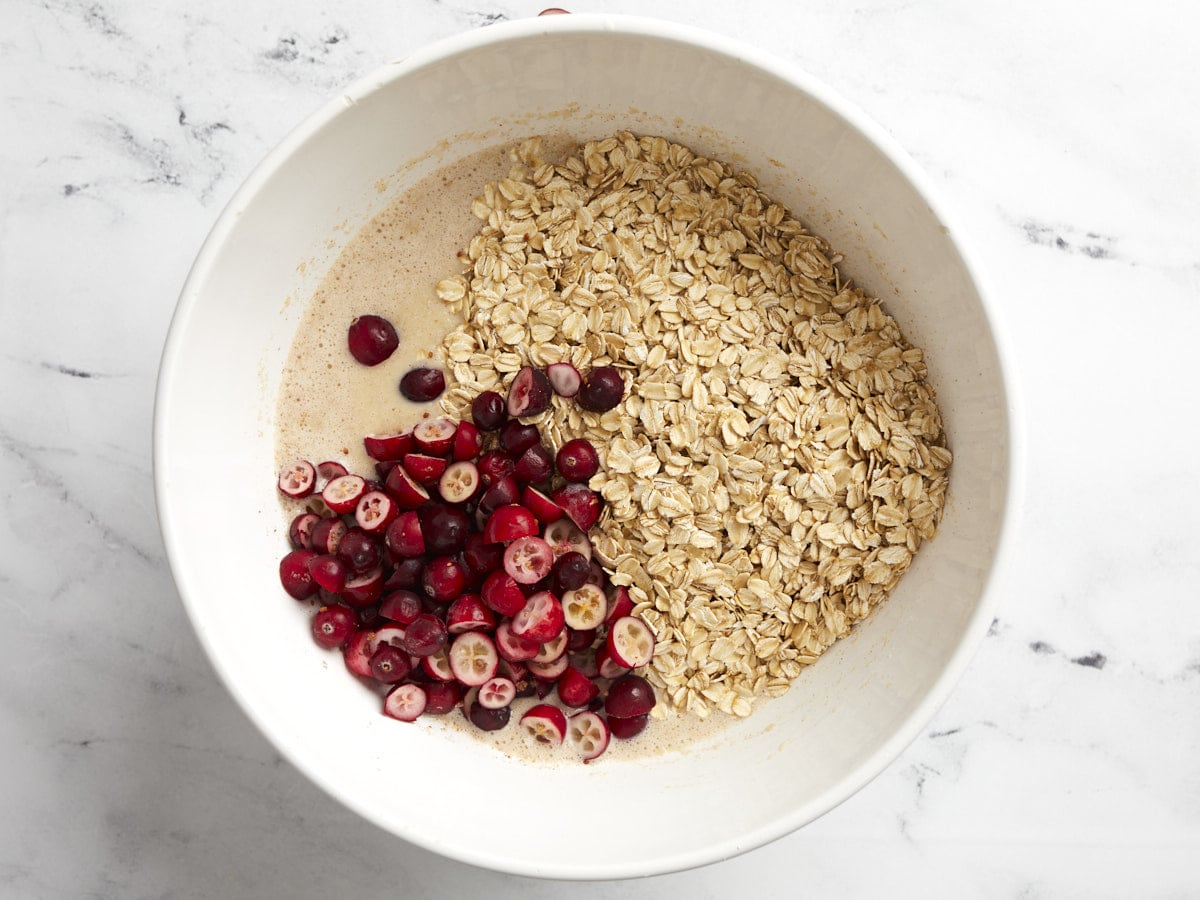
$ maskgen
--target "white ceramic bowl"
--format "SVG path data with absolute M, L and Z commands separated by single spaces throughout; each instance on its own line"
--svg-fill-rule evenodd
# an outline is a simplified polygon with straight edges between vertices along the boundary
M 409 841 L 469 863 L 511 872 L 562 878 L 620 877 L 671 871 L 729 857 L 784 834 L 828 811 L 874 777 L 920 732 L 959 676 L 993 616 L 987 589 L 1016 487 L 1011 391 L 978 275 L 919 171 L 879 128 L 814 79 L 749 47 L 689 28 L 632 18 L 580 15 L 508 23 L 455 37 L 374 72 L 311 117 L 260 165 L 221 215 L 186 282 L 166 345 L 158 389 L 155 428 L 155 478 L 161 526 L 175 579 L 198 634 L 230 692 L 282 753 L 336 799 Z M 484 145 L 564 126 L 582 137 L 603 136 L 620 126 L 662 134 L 759 174 L 763 187 L 846 254 L 845 270 L 887 303 L 914 344 L 925 348 L 955 457 L 947 512 L 938 538 L 922 550 L 891 601 L 800 678 L 786 697 L 710 741 L 654 759 L 544 768 L 509 760 L 467 735 L 385 720 L 374 698 L 345 673 L 338 657 L 318 652 L 307 633 L 307 611 L 280 592 L 275 569 L 286 542 L 275 490 L 272 440 L 275 396 L 286 352 L 315 273 L 297 274 L 300 260 L 328 261 L 350 235 L 338 223 L 361 221 L 416 177 Z M 512 824 L 541 822 L 535 841 Z M 380 195 L 375 183 L 386 175 L 392 188 Z

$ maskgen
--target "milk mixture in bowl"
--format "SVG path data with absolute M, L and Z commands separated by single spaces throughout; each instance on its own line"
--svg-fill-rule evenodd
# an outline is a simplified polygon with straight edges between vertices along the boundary
M 531 139 L 514 148 L 487 149 L 428 177 L 397 198 L 348 244 L 311 299 L 283 374 L 276 445 L 293 548 L 280 568 L 287 591 L 313 603 L 316 642 L 342 651 L 350 670 L 382 692 L 385 712 L 403 720 L 433 716 L 473 729 L 506 751 L 542 760 L 653 752 L 699 736 L 783 693 L 804 668 L 885 600 L 942 517 L 951 458 L 923 357 L 879 303 L 842 279 L 834 250 L 758 189 L 754 177 L 661 138 L 623 133 L 579 146 L 563 139 Z M 368 314 L 393 323 L 399 346 L 381 363 L 363 366 L 349 351 L 347 329 Z M 397 386 L 412 369 L 438 370 L 446 387 L 424 403 L 405 400 Z

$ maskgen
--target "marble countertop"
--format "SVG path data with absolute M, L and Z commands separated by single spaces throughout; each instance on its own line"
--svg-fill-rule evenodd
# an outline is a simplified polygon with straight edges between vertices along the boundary
M 1200 344 L 1200 13 L 1194 3 L 1161 1 L 1137 13 L 1118 3 L 1012 0 L 829 3 L 592 0 L 575 10 L 637 13 L 691 22 L 747 40 L 798 63 L 869 112 L 912 153 L 955 208 L 989 273 L 1013 347 L 1028 439 L 1028 486 L 996 621 L 956 692 L 923 733 L 876 781 L 813 825 L 745 856 L 699 870 L 634 882 L 570 886 L 580 897 L 743 896 L 748 887 L 784 896 L 1184 897 L 1200 894 L 1200 546 L 1192 533 L 1200 468 L 1198 402 L 1188 367 Z M 201 241 L 227 199 L 264 153 L 333 91 L 384 61 L 442 36 L 537 12 L 537 2 L 453 0 L 143 4 L 127 0 L 49 0 L 0 4 L 0 612 L 0 648 L 8 661 L 0 692 L 0 897 L 560 897 L 568 886 L 482 872 L 405 844 L 334 803 L 277 755 L 225 692 L 200 649 L 178 600 L 157 532 L 150 472 L 151 411 L 158 357 L 179 289 Z

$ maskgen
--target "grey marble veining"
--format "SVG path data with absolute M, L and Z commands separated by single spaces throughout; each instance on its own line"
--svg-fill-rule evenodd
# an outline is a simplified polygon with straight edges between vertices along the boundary
M 161 346 L 182 280 L 216 214 L 261 157 L 320 102 L 377 65 L 446 35 L 537 12 L 538 3 L 411 0 L 391 4 L 283 2 L 143 5 L 126 0 L 0 3 L 0 610 L 0 650 L 8 661 L 0 692 L 0 897 L 561 897 L 740 896 L 743 889 L 821 896 L 1195 896 L 1200 890 L 1200 568 L 1193 513 L 1200 430 L 1191 367 L 1200 333 L 1200 59 L 1194 51 L 1200 16 L 1188 2 L 1160 2 L 1141 14 L 1109 2 L 858 3 L 596 2 L 574 9 L 639 13 L 694 23 L 750 41 L 798 63 L 860 105 L 917 158 L 955 210 L 988 273 L 1013 350 L 1028 438 L 1028 485 L 1012 564 L 1000 574 L 1001 608 L 966 677 L 923 735 L 870 786 L 810 827 L 742 857 L 696 871 L 631 883 L 570 886 L 491 874 L 445 860 L 400 842 L 337 805 L 280 758 L 238 710 L 204 658 L 178 601 L 158 537 L 150 478 L 151 403 Z

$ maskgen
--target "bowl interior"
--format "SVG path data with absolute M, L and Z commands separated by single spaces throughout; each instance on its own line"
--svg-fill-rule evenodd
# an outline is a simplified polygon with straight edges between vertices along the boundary
M 177 582 L 200 637 L 231 692 L 283 753 L 334 796 L 399 836 L 454 857 L 501 870 L 558 877 L 608 877 L 665 871 L 723 858 L 771 839 L 821 814 L 869 780 L 913 737 L 944 697 L 988 621 L 985 588 L 1004 521 L 1010 450 L 1004 379 L 982 298 L 949 231 L 871 127 L 818 85 L 788 69 L 749 61 L 745 48 L 676 27 L 607 17 L 551 17 L 468 34 L 377 72 L 316 115 L 269 157 L 222 215 L 187 282 L 164 355 L 156 420 L 156 476 L 162 526 Z M 316 651 L 307 633 L 307 612 L 278 589 L 275 564 L 286 541 L 273 481 L 273 425 L 279 374 L 308 293 L 353 230 L 398 191 L 432 169 L 486 145 L 562 128 L 584 139 L 623 129 L 658 133 L 757 173 L 763 187 L 846 254 L 845 271 L 882 298 L 915 344 L 925 349 L 956 457 L 942 533 L 922 550 L 892 600 L 795 683 L 788 695 L 695 747 L 636 762 L 536 767 L 508 759 L 468 736 L 425 722 L 405 727 L 380 716 L 376 699 L 347 676 L 338 657 Z M 534 842 L 504 823 L 546 821 L 545 797 L 564 797 L 581 815 L 561 809 Z

